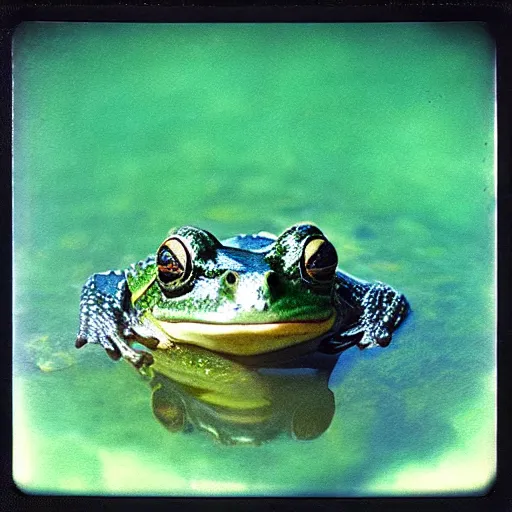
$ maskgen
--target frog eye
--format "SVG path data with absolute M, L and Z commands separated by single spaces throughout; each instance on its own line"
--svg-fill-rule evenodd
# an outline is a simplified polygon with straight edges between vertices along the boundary
M 177 238 L 169 238 L 161 245 L 157 253 L 157 264 L 159 281 L 165 286 L 170 286 L 174 288 L 185 282 L 190 275 L 192 268 L 190 255 L 188 250 L 182 241 Z
M 331 280 L 335 273 L 338 261 L 336 250 L 330 242 L 321 238 L 316 238 L 309 241 L 304 248 L 301 271 L 304 278 L 318 282 L 327 282 Z

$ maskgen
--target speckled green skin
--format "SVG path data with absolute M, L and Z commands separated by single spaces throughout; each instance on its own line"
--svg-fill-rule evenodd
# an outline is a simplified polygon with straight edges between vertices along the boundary
M 289 235 L 274 244 L 272 239 L 252 237 L 253 241 L 260 240 L 274 245 L 269 252 L 257 253 L 242 248 L 249 245 L 248 237 L 238 237 L 235 242 L 239 247 L 225 246 L 201 230 L 186 227 L 173 230 L 168 234 L 181 236 L 188 242 L 195 254 L 193 282 L 186 293 L 173 297 L 168 297 L 163 294 L 156 278 L 157 266 L 153 259 L 146 263 L 137 265 L 127 273 L 128 287 L 133 295 L 152 282 L 134 305 L 140 311 L 151 310 L 158 320 L 207 321 L 237 323 L 265 323 L 285 321 L 323 320 L 333 313 L 332 286 L 313 286 L 300 278 L 299 265 L 305 233 L 302 233 L 302 240 L 297 237 L 297 231 L 291 231 Z M 274 288 L 267 285 L 263 275 L 271 271 L 279 276 L 279 285 Z M 236 271 L 240 280 L 234 288 L 226 282 L 225 275 L 229 271 Z M 317 228 L 310 226 L 309 235 L 322 234 Z
M 157 340 L 169 341 L 168 336 L 155 326 L 153 320 L 196 322 L 226 324 L 259 324 L 324 320 L 335 314 L 336 319 L 330 331 L 323 336 L 328 341 L 321 346 L 328 352 L 337 352 L 357 343 L 360 348 L 389 345 L 392 333 L 406 316 L 409 306 L 404 296 L 384 283 L 369 283 L 355 278 L 339 270 L 328 281 L 318 282 L 308 277 L 301 265 L 306 244 L 316 238 L 326 239 L 320 229 L 310 224 L 298 224 L 286 230 L 278 237 L 268 234 L 242 235 L 220 242 L 210 233 L 194 227 L 182 227 L 171 230 L 169 234 L 180 239 L 188 248 L 192 264 L 191 276 L 176 293 L 165 290 L 159 278 L 154 254 L 124 271 L 114 271 L 93 275 L 84 286 L 81 299 L 80 329 L 76 344 L 77 348 L 89 343 L 100 343 L 113 358 L 123 357 L 137 366 L 151 363 L 152 357 L 146 352 L 139 353 L 130 347 L 130 340 L 136 338 L 148 347 L 155 348 Z M 230 283 L 226 276 L 231 273 L 237 273 L 236 283 Z

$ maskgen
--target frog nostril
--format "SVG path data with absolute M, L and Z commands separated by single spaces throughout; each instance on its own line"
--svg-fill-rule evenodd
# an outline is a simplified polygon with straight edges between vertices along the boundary
M 280 283 L 280 281 L 279 277 L 277 273 L 272 271 L 268 271 L 265 275 L 265 281 L 267 285 L 270 289 L 277 289 Z
M 236 284 L 238 280 L 238 274 L 234 272 L 230 271 L 227 271 L 225 275 L 225 280 L 227 284 L 232 285 Z
M 272 302 L 278 299 L 282 292 L 282 283 L 280 277 L 276 272 L 272 271 L 267 271 L 264 277 L 264 295 L 266 299 Z
M 228 270 L 221 276 L 220 281 L 220 288 L 224 297 L 234 300 L 238 288 L 239 282 L 239 274 L 236 272 Z

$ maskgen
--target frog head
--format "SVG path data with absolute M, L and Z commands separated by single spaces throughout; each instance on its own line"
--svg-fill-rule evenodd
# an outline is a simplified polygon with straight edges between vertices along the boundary
M 132 304 L 174 341 L 196 345 L 223 353 L 245 356 L 270 352 L 324 336 L 331 332 L 337 316 L 333 296 L 333 290 L 338 256 L 333 246 L 318 228 L 307 223 L 293 226 L 262 248 L 245 248 L 243 242 L 236 247 L 224 245 L 212 234 L 204 230 L 187 226 L 171 230 L 156 252 L 155 261 L 128 276 Z

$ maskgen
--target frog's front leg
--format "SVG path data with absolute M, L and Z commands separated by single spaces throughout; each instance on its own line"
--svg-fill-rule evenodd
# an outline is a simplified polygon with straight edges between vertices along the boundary
M 381 282 L 369 283 L 337 271 L 336 282 L 336 292 L 338 297 L 358 312 L 357 319 L 354 324 L 350 326 L 345 330 L 339 333 L 339 337 L 343 339 L 358 337 L 357 345 L 361 348 L 379 346 L 384 347 L 389 345 L 393 333 L 408 314 L 409 310 L 409 305 L 404 295 L 393 288 Z
M 130 292 L 128 288 L 125 273 L 121 271 L 112 271 L 92 275 L 83 286 L 80 303 L 80 326 L 75 345 L 78 349 L 87 343 L 100 344 L 107 352 L 110 357 L 114 359 L 124 358 L 138 368 L 152 363 L 153 359 L 149 352 L 135 350 L 128 344 L 127 339 L 140 324 L 137 311 L 130 304 Z

